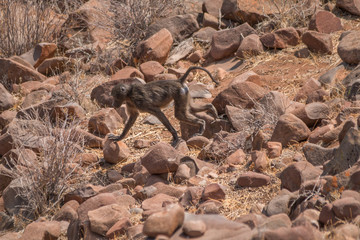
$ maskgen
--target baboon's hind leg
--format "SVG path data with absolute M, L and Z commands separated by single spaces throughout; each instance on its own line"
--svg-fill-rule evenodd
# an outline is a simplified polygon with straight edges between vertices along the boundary
M 167 118 L 164 114 L 160 109 L 155 108 L 153 109 L 148 109 L 148 112 L 152 114 L 158 118 L 162 123 L 169 131 L 172 135 L 173 136 L 173 140 L 171 145 L 174 147 L 179 143 L 179 138 L 176 131 L 171 124 Z
M 190 110 L 193 114 L 194 113 L 205 111 L 210 111 L 211 115 L 213 116 L 215 120 L 218 118 L 218 114 L 216 109 L 213 104 L 202 104 L 200 105 L 192 103 L 190 105 Z
M 175 117 L 180 121 L 196 126 L 200 126 L 199 132 L 195 134 L 194 135 L 194 136 L 199 135 L 203 135 L 203 134 L 205 130 L 205 120 L 201 119 L 197 117 L 191 113 L 190 112 L 186 106 L 180 106 L 177 104 L 175 104 Z

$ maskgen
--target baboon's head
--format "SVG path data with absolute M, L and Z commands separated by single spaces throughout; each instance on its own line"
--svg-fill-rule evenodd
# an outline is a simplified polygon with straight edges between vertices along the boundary
M 114 100 L 113 103 L 113 107 L 116 108 L 120 107 L 122 103 L 123 103 L 126 98 L 128 93 L 129 93 L 130 87 L 129 85 L 123 84 L 118 84 L 112 89 L 111 93 L 111 97 L 112 96 Z

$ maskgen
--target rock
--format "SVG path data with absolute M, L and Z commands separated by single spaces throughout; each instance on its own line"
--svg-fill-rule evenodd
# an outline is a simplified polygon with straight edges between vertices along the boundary
M 113 81 L 123 79 L 126 81 L 128 77 L 129 78 L 137 78 L 144 79 L 144 75 L 137 69 L 133 67 L 129 66 L 127 66 L 116 72 L 112 75 L 110 80 Z
M 199 30 L 199 26 L 194 15 L 190 14 L 185 14 L 187 15 L 178 15 L 159 19 L 153 24 L 149 25 L 147 36 L 150 36 L 161 30 L 165 28 L 171 33 L 172 37 L 176 42 L 180 42 L 191 36 L 193 33 Z
M 342 192 L 341 198 L 344 198 L 351 197 L 360 202 L 360 193 L 356 191 L 350 190 L 346 190 Z
M 269 230 L 275 230 L 281 228 L 290 228 L 291 226 L 291 221 L 287 214 L 281 213 L 280 213 L 270 216 L 270 217 L 265 219 L 263 223 L 258 226 L 258 229 L 262 231 Z
M 332 13 L 328 11 L 320 10 L 313 15 L 309 23 L 309 30 L 313 30 L 322 33 L 327 33 L 327 34 L 342 30 L 343 29 L 340 18 L 337 17 Z
M 39 90 L 30 93 L 26 96 L 21 105 L 21 106 L 23 109 L 28 108 L 34 105 L 41 103 L 50 99 L 51 98 L 51 94 L 48 91 L 44 90 Z
M 298 3 L 295 1 L 291 1 L 283 5 L 280 11 L 279 6 L 280 2 L 259 1 L 245 0 L 239 0 L 235 1 L 231 0 L 224 0 L 222 7 L 222 13 L 226 19 L 230 19 L 235 21 L 246 22 L 253 26 L 259 23 L 268 18 L 268 16 L 272 16 L 281 14 L 283 10 L 285 12 L 290 11 L 290 8 L 297 6 Z M 317 6 L 317 1 L 310 1 L 305 3 L 305 5 L 301 5 L 301 8 L 307 9 L 312 14 L 315 10 Z
M 177 169 L 179 164 L 178 151 L 176 150 L 168 144 L 163 142 L 161 142 L 150 148 L 148 152 L 143 156 L 141 158 L 141 164 L 148 170 L 150 174 L 158 174 L 171 172 L 175 172 Z
M 231 131 L 231 126 L 230 122 L 226 119 L 222 119 L 218 118 L 219 119 L 214 120 L 213 116 L 204 112 L 200 112 L 196 114 L 199 118 L 205 120 L 205 130 L 203 134 L 202 135 L 203 137 L 210 138 L 215 134 L 223 130 L 224 131 Z M 180 121 L 181 138 L 185 140 L 187 140 L 192 137 L 198 133 L 199 133 L 200 127 L 196 126 Z
M 279 49 L 283 49 L 287 47 L 286 43 L 276 34 L 274 33 L 266 33 L 260 37 L 260 40 L 262 43 L 266 48 Z
M 15 118 L 17 113 L 16 111 L 6 110 L 4 111 L 0 114 L 0 128 L 3 129 Z
M 144 78 L 146 82 L 150 82 L 154 80 L 155 75 L 163 73 L 165 69 L 164 68 L 159 62 L 155 61 L 148 61 L 148 62 L 141 63 L 139 67 L 141 72 L 144 74 Z
M 247 173 L 243 173 L 237 178 L 236 185 L 240 187 L 258 187 L 266 185 L 270 183 L 270 177 L 266 175 L 260 173 L 250 172 L 245 172 Z
M 65 202 L 73 201 L 74 200 L 81 204 L 82 203 L 90 198 L 95 196 L 98 195 L 99 191 L 98 193 L 99 189 L 96 186 L 89 184 L 88 185 L 78 188 L 66 194 L 64 198 L 65 200 Z
M 128 212 L 126 208 L 123 207 L 116 204 L 110 204 L 112 205 L 107 205 L 88 212 L 88 215 L 90 223 L 91 231 L 92 231 L 99 234 L 105 237 L 107 233 L 110 229 L 120 218 L 125 217 L 130 217 L 130 213 Z
M 149 148 L 152 144 L 154 142 L 148 141 L 150 140 L 139 139 L 137 140 L 135 140 L 134 143 L 134 147 L 138 149 Z
M 57 221 L 67 221 L 69 222 L 77 220 L 78 218 L 77 210 L 79 206 L 79 204 L 77 201 L 73 200 L 72 200 L 65 203 L 56 214 L 53 218 Z
M 309 50 L 315 53 L 324 54 L 331 54 L 333 50 L 333 44 L 330 35 L 325 33 L 320 33 L 313 31 L 306 31 L 302 36 L 302 40 L 305 45 L 309 48 Z
M 313 92 L 317 90 L 321 89 L 321 84 L 320 82 L 316 80 L 311 78 L 311 79 L 306 82 L 300 89 L 297 93 L 295 97 L 294 96 L 294 101 L 300 101 L 308 98 L 312 93 Z
M 360 156 L 360 131 L 354 128 L 350 128 L 346 134 L 344 138 L 340 144 L 339 148 L 335 150 L 333 159 L 324 165 L 324 173 L 330 174 L 334 174 L 339 173 L 344 171 L 353 165 L 357 162 Z
M 283 213 L 288 215 L 290 212 L 290 206 L 289 208 L 291 198 L 293 198 L 290 195 L 286 194 L 282 195 L 278 195 L 271 199 L 269 203 L 265 206 L 264 211 L 267 216 L 271 216 Z
M 351 31 L 351 32 L 341 39 L 338 45 L 337 50 L 338 53 L 341 59 L 345 62 L 349 64 L 359 64 L 360 62 L 360 38 L 359 36 L 360 32 L 358 31 Z M 360 1 L 359 3 L 359 11 L 360 9 Z
M 310 143 L 306 143 L 303 147 L 302 149 L 304 153 L 306 160 L 315 166 L 321 166 L 326 162 L 331 159 L 333 159 L 335 151 L 337 151 L 333 148 L 330 148 L 330 149 L 322 147 L 318 145 Z
M 301 226 L 312 226 L 316 228 L 317 229 L 319 229 L 319 217 L 320 213 L 318 210 L 312 209 L 307 209 L 299 215 L 292 223 L 292 227 Z
M 330 124 L 327 125 L 315 128 L 310 134 L 309 139 L 308 137 L 308 142 L 313 144 L 318 143 L 318 142 L 323 140 L 324 135 L 334 129 L 334 125 Z
M 255 171 L 259 172 L 263 172 L 264 170 L 268 168 L 269 164 L 269 160 L 267 157 L 265 152 L 261 151 L 253 151 L 251 154 L 251 160 L 254 164 L 254 167 Z
M 243 150 L 242 149 L 238 149 L 230 155 L 225 159 L 225 163 L 233 165 L 240 165 L 245 163 L 246 161 L 246 156 Z
M 324 224 L 325 225 L 335 225 L 338 220 L 335 216 L 335 214 L 333 210 L 333 206 L 331 203 L 327 203 L 321 210 L 319 217 L 319 222 Z
M 315 167 L 311 164 L 307 162 L 303 161 L 304 162 L 300 162 L 294 163 L 290 165 L 283 170 L 280 175 L 281 183 L 281 187 L 287 189 L 292 192 L 300 189 L 301 184 L 305 182 L 306 181 L 316 179 L 319 177 L 322 172 L 321 170 Z
M 125 217 L 121 217 L 108 231 L 107 230 L 106 237 L 110 239 L 113 238 L 119 237 L 119 235 L 121 235 L 125 234 L 127 230 L 131 227 L 131 223 L 129 219 L 130 218 Z
M 202 20 L 202 23 L 203 27 L 211 27 L 217 30 L 226 28 L 226 25 L 222 20 L 219 24 L 219 18 L 215 16 L 211 15 L 207 13 L 204 13 Z
M 144 211 L 153 210 L 158 210 L 162 208 L 164 203 L 176 203 L 178 202 L 178 198 L 167 195 L 167 194 L 160 193 L 152 197 L 147 199 L 142 202 L 141 206 Z
M 180 44 L 173 49 L 171 50 L 169 58 L 166 60 L 166 64 L 169 65 L 175 64 L 175 63 L 189 55 L 194 49 L 194 43 L 193 38 L 188 38 L 180 43 Z
M 282 150 L 282 144 L 279 142 L 273 142 L 269 141 L 268 143 L 267 141 L 267 147 L 266 145 L 267 150 L 267 154 L 269 158 L 276 158 L 280 156 L 281 156 Z
M 200 202 L 204 188 L 202 187 L 195 186 L 191 187 L 188 187 L 185 191 L 183 195 L 180 200 L 180 202 L 184 207 L 188 207 L 196 205 Z
M 247 134 L 242 132 L 232 133 L 224 132 L 226 131 L 222 131 L 215 135 L 213 140 L 214 141 L 202 149 L 198 156 L 199 159 L 209 159 L 213 161 L 218 161 L 218 162 L 222 161 L 227 158 L 227 157 L 238 149 L 243 148 L 245 145 Z
M 330 113 L 330 110 L 328 105 L 324 103 L 317 102 L 313 102 L 313 103 L 306 104 L 305 106 L 297 108 L 291 112 L 293 114 L 300 119 L 309 127 L 313 127 L 317 122 L 321 122 L 322 119 L 327 119 Z
M 204 201 L 209 200 L 216 200 L 218 201 L 225 200 L 225 192 L 224 187 L 216 183 L 213 183 L 206 186 L 205 186 L 202 198 Z
M 239 47 L 236 52 L 235 55 L 240 58 L 247 58 L 253 56 L 255 56 L 261 54 L 264 50 L 264 48 L 261 41 L 260 42 L 260 37 L 256 34 L 250 34 L 243 39 L 240 44 Z
M 336 216 L 341 219 L 344 220 L 351 220 L 356 218 L 356 216 L 360 215 L 360 202 L 355 199 L 351 197 L 346 197 L 348 198 L 344 198 L 336 200 L 333 203 L 333 207 L 332 209 Z
M 196 98 L 210 98 L 212 97 L 211 93 L 208 89 L 206 85 L 199 83 L 201 84 L 191 84 L 189 87 L 189 93 L 191 97 Z
M 203 57 L 203 56 L 201 51 L 199 50 L 197 50 L 195 51 L 188 56 L 190 57 L 186 58 L 191 62 L 193 63 L 197 63 L 204 58 Z
M 205 147 L 206 145 L 210 143 L 210 140 L 207 138 L 203 136 L 195 136 L 191 138 L 186 141 L 187 145 L 192 147 L 201 148 Z
M 73 67 L 74 63 L 74 61 L 66 57 L 52 57 L 54 58 L 49 58 L 44 60 L 37 68 L 38 72 L 47 76 L 56 75 L 63 72 L 72 67 Z
M 311 239 L 322 239 L 322 234 L 318 231 L 314 229 L 308 227 L 302 226 L 297 226 L 299 227 L 287 228 L 281 228 L 268 231 L 266 231 L 264 235 L 264 239 L 275 240 L 285 240 L 289 238 L 290 235 L 296 239 L 302 240 Z
M 283 146 L 287 146 L 290 144 L 304 140 L 306 140 L 310 134 L 310 131 L 306 124 L 294 115 L 288 113 L 281 116 L 280 117 L 276 125 L 271 138 L 271 141 L 280 142 Z
M 214 60 L 219 60 L 227 57 L 231 55 L 238 49 L 243 38 L 251 34 L 256 34 L 255 30 L 246 23 L 231 29 L 223 30 L 216 32 L 214 35 L 213 33 L 209 54 Z
M 339 65 L 327 71 L 319 77 L 318 81 L 323 85 L 328 86 L 333 86 L 336 84 L 336 80 L 338 79 L 340 74 L 345 68 L 344 64 L 339 64 Z
M 185 234 L 190 237 L 198 237 L 202 236 L 205 232 L 206 231 L 206 227 L 205 223 L 199 220 L 198 221 L 194 220 L 192 221 L 185 221 L 183 225 L 182 229 Z
M 161 64 L 164 64 L 167 58 L 173 43 L 173 38 L 170 32 L 165 28 L 163 28 L 144 41 L 140 42 L 138 46 L 137 45 L 136 53 L 137 57 L 143 61 L 141 62 L 152 61 L 150 60 L 157 61 Z
M 171 237 L 172 235 L 179 226 L 181 226 L 184 221 L 184 210 L 179 204 L 173 204 L 175 205 L 170 205 L 164 210 L 160 212 L 155 213 L 149 216 L 147 220 L 145 221 L 143 231 L 144 234 L 150 237 L 155 237 L 161 234 L 166 236 Z
M 190 168 L 185 164 L 180 164 L 176 172 L 174 179 L 175 183 L 179 183 L 178 184 L 190 178 L 191 177 L 190 172 Z
M 36 46 L 27 52 L 21 55 L 20 57 L 31 64 L 34 68 L 36 68 L 46 59 L 51 58 L 54 56 L 57 49 L 57 45 L 53 43 L 38 43 Z
M 11 90 L 11 84 L 14 83 L 18 84 L 23 82 L 30 81 L 44 81 L 46 77 L 38 72 L 30 68 L 24 66 L 12 60 L 8 59 L 0 58 L 0 65 L 2 66 L 0 70 L 0 75 L 3 78 L 7 79 L 7 82 L 9 82 L 9 86 L 4 86 L 7 90 Z
M 287 27 L 289 28 L 281 28 L 275 31 L 274 33 L 287 45 L 295 46 L 299 44 L 300 37 L 298 33 L 295 28 L 291 27 Z
M 214 99 L 212 103 L 220 114 L 224 113 L 225 107 L 227 105 L 244 108 L 250 108 L 255 103 L 252 101 L 256 101 L 260 99 L 267 93 L 265 89 L 254 83 L 250 82 L 243 82 L 232 85 L 218 94 Z
M 12 171 L 6 167 L 2 164 L 0 166 L 0 191 L 3 191 L 11 182 L 13 178 L 11 177 Z
M 83 119 L 85 118 L 86 114 L 85 110 L 78 104 L 73 102 L 69 102 L 69 103 L 62 105 L 58 105 L 53 108 L 53 111 L 51 115 L 54 121 L 59 120 L 67 121 L 71 121 Z
M 130 151 L 126 144 L 121 141 L 115 142 L 111 140 L 107 139 L 106 139 L 104 143 L 103 150 L 104 158 L 106 162 L 115 164 L 125 161 L 130 155 Z
M 295 51 L 294 55 L 298 58 L 308 58 L 310 56 L 310 52 L 308 48 L 302 48 L 302 49 Z
M 4 86 L 0 83 L 0 112 L 2 112 L 11 108 L 15 105 L 15 100 L 13 96 L 8 92 Z
M 156 176 L 154 175 L 153 175 L 149 177 L 147 182 L 145 186 L 142 191 L 148 198 L 153 197 L 161 193 L 174 197 L 178 198 L 182 196 L 184 192 L 185 191 L 181 189 L 174 186 L 172 186 L 163 181 L 163 179 L 154 179 L 158 181 L 154 183 L 150 181 L 152 180 L 152 178 Z
M 21 239 L 35 240 L 44 239 L 57 239 L 60 237 L 61 231 L 61 227 L 60 222 L 54 221 L 46 221 L 42 222 L 33 222 L 26 226 L 26 227 L 23 234 Z
M 221 13 L 221 9 L 223 1 L 224 0 L 205 0 L 202 5 L 202 11 L 211 14 L 212 16 L 219 17 L 219 13 Z
M 337 0 L 336 2 L 336 6 L 351 13 L 352 14 L 359 16 L 360 16 L 360 4 L 359 0 L 349 0 L 351 1 L 343 0 Z
M 109 133 L 115 133 L 117 129 L 119 129 L 123 127 L 123 123 L 122 125 L 123 120 L 114 108 L 105 108 L 93 114 L 90 118 L 88 124 L 88 128 L 89 132 L 98 134 L 103 135 L 105 135 Z
M 210 43 L 212 39 L 212 36 L 217 32 L 214 28 L 210 27 L 204 27 L 206 28 L 202 28 L 198 31 L 194 33 L 192 37 L 194 38 L 194 40 L 201 42 L 205 42 Z
M 221 202 L 214 200 L 208 200 L 202 203 L 198 206 L 197 214 L 220 214 L 220 209 L 222 206 Z
M 348 223 L 346 223 L 339 226 L 332 230 L 331 235 L 335 239 L 358 239 L 360 236 L 360 231 L 358 226 L 354 224 Z

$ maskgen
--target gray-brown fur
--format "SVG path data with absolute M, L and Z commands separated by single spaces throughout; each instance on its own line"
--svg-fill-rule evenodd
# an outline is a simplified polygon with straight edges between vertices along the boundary
M 205 129 L 205 121 L 195 116 L 193 113 L 204 111 L 210 111 L 215 119 L 218 117 L 215 107 L 211 104 L 206 104 L 199 106 L 192 105 L 192 100 L 187 87 L 184 83 L 186 78 L 190 72 L 195 69 L 201 69 L 208 73 L 212 80 L 217 84 L 218 83 L 207 70 L 201 67 L 190 67 L 184 75 L 177 80 L 166 80 L 156 81 L 145 84 L 117 84 L 112 90 L 111 94 L 114 99 L 114 108 L 120 107 L 124 103 L 126 103 L 129 116 L 122 133 L 118 136 L 112 135 L 114 134 L 109 135 L 109 139 L 116 141 L 122 140 L 126 135 L 135 122 L 140 112 L 147 112 L 157 117 L 171 133 L 173 137 L 172 145 L 176 146 L 179 140 L 179 138 L 176 131 L 161 110 L 164 107 L 174 100 L 175 109 L 175 116 L 178 120 L 201 127 L 197 135 L 202 135 Z

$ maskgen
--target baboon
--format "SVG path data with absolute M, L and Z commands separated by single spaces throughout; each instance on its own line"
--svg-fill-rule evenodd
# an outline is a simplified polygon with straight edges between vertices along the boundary
M 217 86 L 219 83 L 212 76 L 209 71 L 201 67 L 193 66 L 188 69 L 183 76 L 176 80 L 163 80 L 150 82 L 146 84 L 118 84 L 112 89 L 111 94 L 114 98 L 113 105 L 114 108 L 118 108 L 124 103 L 126 103 L 129 118 L 126 123 L 121 135 L 117 136 L 113 134 L 109 134 L 108 138 L 114 141 L 122 140 L 126 135 L 135 122 L 140 112 L 147 112 L 157 117 L 173 136 L 172 145 L 174 147 L 178 144 L 179 138 L 176 131 L 164 114 L 161 109 L 169 104 L 174 99 L 174 105 L 175 117 L 180 121 L 193 125 L 199 126 L 200 128 L 199 132 L 194 135 L 203 135 L 205 128 L 205 121 L 195 116 L 194 113 L 208 110 L 216 120 L 218 117 L 217 111 L 212 104 L 206 104 L 199 106 L 194 106 L 192 103 L 192 98 L 189 94 L 189 90 L 187 86 L 184 82 L 187 77 L 192 70 L 197 69 L 205 71 L 215 83 Z

